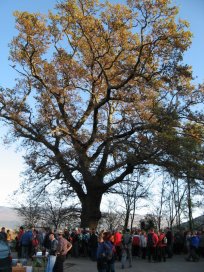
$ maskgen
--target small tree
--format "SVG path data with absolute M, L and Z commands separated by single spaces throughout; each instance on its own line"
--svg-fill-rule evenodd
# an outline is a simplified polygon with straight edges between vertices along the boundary
M 41 215 L 42 209 L 39 203 L 33 201 L 32 195 L 29 195 L 26 200 L 23 201 L 23 203 L 20 203 L 19 206 L 15 206 L 14 208 L 17 212 L 20 217 L 23 218 L 24 222 L 22 223 L 26 226 L 25 227 L 33 226 L 37 226 L 40 221 L 42 220 Z
M 78 203 L 70 205 L 69 206 L 64 196 L 59 192 L 58 194 L 46 195 L 46 197 L 42 203 L 41 204 L 41 219 L 44 223 L 47 226 L 51 226 L 55 228 L 56 229 L 70 225 L 78 226 L 80 221 L 80 217 L 81 209 Z
M 145 219 L 143 219 L 139 222 L 144 222 L 142 223 L 144 227 L 145 225 L 145 230 L 147 231 L 152 228 L 157 229 L 157 218 L 152 214 L 146 214 L 144 218 Z
M 114 201 L 110 200 L 108 201 L 107 210 L 103 212 L 101 220 L 99 222 L 99 226 L 98 224 L 99 229 L 114 230 L 119 229 L 123 229 L 124 223 L 124 213 L 121 209 L 119 205 L 117 204 L 118 200 Z
M 145 176 L 145 172 L 147 172 L 143 169 L 139 169 L 134 175 L 128 175 L 127 179 L 124 180 L 123 184 L 121 184 L 117 187 L 116 188 L 116 192 L 121 196 L 122 196 L 125 206 L 125 212 L 124 229 L 128 228 L 129 224 L 132 230 L 133 224 L 134 224 L 135 214 L 140 201 L 145 199 L 148 197 L 149 193 L 149 183 L 151 183 L 147 180 L 147 176 Z

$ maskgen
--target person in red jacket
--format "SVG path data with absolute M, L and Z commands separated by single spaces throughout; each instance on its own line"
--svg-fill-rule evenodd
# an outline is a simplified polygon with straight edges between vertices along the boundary
M 148 261 L 151 262 L 152 258 L 154 262 L 156 262 L 157 250 L 158 237 L 156 233 L 155 233 L 153 228 L 151 228 L 148 233 L 147 238 L 147 247 L 148 257 Z
M 117 256 L 115 256 L 118 261 L 121 261 L 121 256 L 122 256 L 121 252 L 121 248 L 122 234 L 119 230 L 116 230 L 114 234 L 114 244 L 116 253 L 114 254 Z
M 164 231 L 159 231 L 158 234 L 157 252 L 158 261 L 161 262 L 163 260 L 165 263 L 166 259 L 166 251 L 167 239 L 165 234 Z

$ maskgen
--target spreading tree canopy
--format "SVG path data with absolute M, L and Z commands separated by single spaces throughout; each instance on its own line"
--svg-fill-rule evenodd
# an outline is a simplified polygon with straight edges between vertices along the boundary
M 100 3 L 96 0 L 71 0 L 58 2 L 54 11 L 50 11 L 46 16 L 39 13 L 15 12 L 18 34 L 10 43 L 10 57 L 11 65 L 19 74 L 13 89 L 1 88 L 0 97 L 0 117 L 10 128 L 10 139 L 20 139 L 25 152 L 25 161 L 28 167 L 29 180 L 40 193 L 50 184 L 60 184 L 74 190 L 82 205 L 81 223 L 83 227 L 95 227 L 101 216 L 100 205 L 103 194 L 109 191 L 114 185 L 123 182 L 124 178 L 142 165 L 157 165 L 171 169 L 181 166 L 182 137 L 201 140 L 202 128 L 195 121 L 198 113 L 193 111 L 195 104 L 202 100 L 202 92 L 195 89 L 192 83 L 192 69 L 183 63 L 183 54 L 191 45 L 191 34 L 188 28 L 188 23 L 178 19 L 178 9 L 167 0 L 130 0 L 125 4 Z

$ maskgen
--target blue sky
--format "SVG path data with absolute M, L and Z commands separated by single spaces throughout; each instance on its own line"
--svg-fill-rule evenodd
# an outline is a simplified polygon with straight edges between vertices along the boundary
M 190 49 L 186 52 L 184 56 L 185 57 L 184 59 L 186 63 L 192 65 L 194 74 L 197 78 L 197 82 L 201 83 L 204 79 L 204 1 L 202 0 L 176 0 L 178 1 L 174 1 L 180 8 L 180 12 L 179 14 L 180 18 L 187 20 L 190 24 L 190 29 L 193 34 L 192 45 Z
M 15 26 L 15 21 L 12 13 L 16 10 L 21 10 L 35 12 L 47 13 L 48 9 L 52 9 L 57 1 L 55 0 L 2 0 L 0 8 L 0 31 L 1 35 L 0 44 L 0 57 L 1 61 L 0 70 L 0 86 L 6 87 L 10 87 L 14 86 L 15 74 L 10 66 L 8 61 L 9 51 L 8 44 L 16 33 Z M 174 0 L 173 3 L 180 7 L 179 17 L 190 22 L 190 29 L 193 33 L 192 47 L 184 54 L 184 62 L 192 66 L 194 75 L 197 77 L 196 82 L 200 83 L 204 81 L 204 0 Z M 0 206 L 3 205 L 10 206 L 11 204 L 8 197 L 19 185 L 20 177 L 19 178 L 20 173 L 23 169 L 22 153 L 15 153 L 15 145 L 6 149 L 2 142 L 0 140 L 0 181 L 5 184 L 3 189 L 1 186 L 0 197 Z M 0 137 L 3 135 L 1 130 Z M 113 2 L 121 2 L 116 0 Z

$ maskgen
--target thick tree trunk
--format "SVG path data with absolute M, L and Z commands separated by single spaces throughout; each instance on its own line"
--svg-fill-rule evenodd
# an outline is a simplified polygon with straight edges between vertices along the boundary
M 131 209 L 127 209 L 126 212 L 124 225 L 124 229 L 127 229 L 129 224 L 130 210 Z
M 101 202 L 103 193 L 94 191 L 91 193 L 86 194 L 83 198 L 81 198 L 82 209 L 81 218 L 81 227 L 84 228 L 96 228 L 98 224 L 98 222 L 101 218 L 101 214 L 100 207 Z

